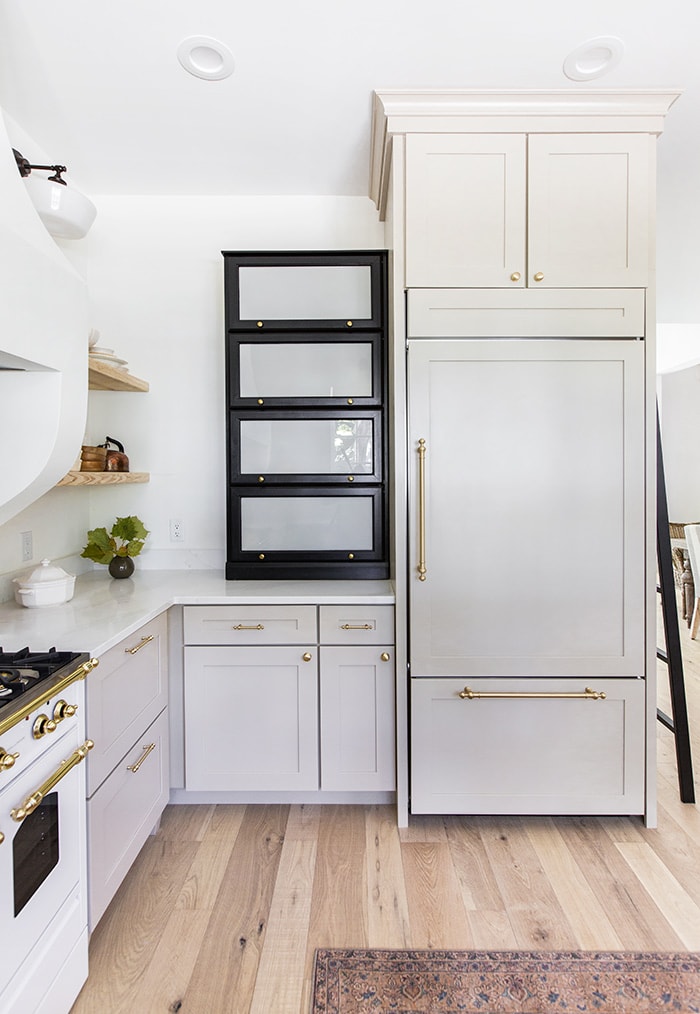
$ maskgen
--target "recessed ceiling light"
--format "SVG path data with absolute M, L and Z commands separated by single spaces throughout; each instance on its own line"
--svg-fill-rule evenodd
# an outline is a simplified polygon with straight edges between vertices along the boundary
M 563 68 L 565 75 L 573 81 L 583 81 L 595 79 L 607 73 L 619 64 L 624 52 L 624 43 L 617 37 L 597 37 L 582 44 L 572 51 L 564 61 Z
M 217 40 L 206 36 L 192 36 L 183 40 L 178 47 L 177 56 L 180 63 L 186 71 L 199 78 L 206 80 L 220 80 L 230 76 L 234 69 L 234 62 L 232 53 L 224 44 Z

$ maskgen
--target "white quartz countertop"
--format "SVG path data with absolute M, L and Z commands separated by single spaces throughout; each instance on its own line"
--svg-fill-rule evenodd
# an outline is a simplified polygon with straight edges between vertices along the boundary
M 112 579 L 105 568 L 77 577 L 73 600 L 60 605 L 40 608 L 25 608 L 12 601 L 0 605 L 0 647 L 7 651 L 16 651 L 26 646 L 36 651 L 54 647 L 60 651 L 86 652 L 98 656 L 162 612 L 174 605 L 298 604 L 303 603 L 331 604 L 393 604 L 394 593 L 391 581 L 227 581 L 220 572 L 213 570 L 136 571 L 130 579 Z

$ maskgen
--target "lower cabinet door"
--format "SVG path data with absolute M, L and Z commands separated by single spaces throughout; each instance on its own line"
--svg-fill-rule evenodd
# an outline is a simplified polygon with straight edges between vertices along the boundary
M 362 645 L 321 648 L 320 702 L 321 706 L 321 789 L 350 791 L 393 790 L 395 786 L 394 646 Z
M 88 801 L 89 924 L 92 931 L 95 927 L 159 818 L 168 801 L 169 789 L 168 712 L 165 708 L 159 716 L 135 743 L 95 794 Z
M 295 645 L 275 647 L 189 646 L 185 648 L 185 721 L 186 789 L 204 791 L 257 791 L 314 790 L 318 789 L 318 649 L 314 646 Z
M 411 683 L 411 813 L 554 814 L 641 814 L 644 810 L 644 782 L 645 682 L 640 679 L 500 679 L 412 678 Z

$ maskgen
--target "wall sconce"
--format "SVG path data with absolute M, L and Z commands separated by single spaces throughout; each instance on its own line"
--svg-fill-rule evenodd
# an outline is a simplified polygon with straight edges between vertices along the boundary
M 54 165 L 38 165 L 32 164 L 14 148 L 13 153 L 21 176 L 25 179 L 29 195 L 43 223 L 51 235 L 59 238 L 74 239 L 83 238 L 89 230 L 96 216 L 96 209 L 93 203 L 76 189 L 69 188 L 61 175 L 67 171 L 66 166 Z M 52 171 L 52 175 L 45 177 L 32 174 L 32 170 Z

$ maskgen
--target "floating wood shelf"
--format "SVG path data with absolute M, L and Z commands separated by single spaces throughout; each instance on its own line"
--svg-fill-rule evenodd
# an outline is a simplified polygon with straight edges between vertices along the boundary
M 146 483 L 150 481 L 150 474 L 146 472 L 85 472 L 71 469 L 56 485 L 61 486 L 89 486 Z
M 149 392 L 149 383 L 107 363 L 89 358 L 88 385 L 90 390 L 130 392 Z

